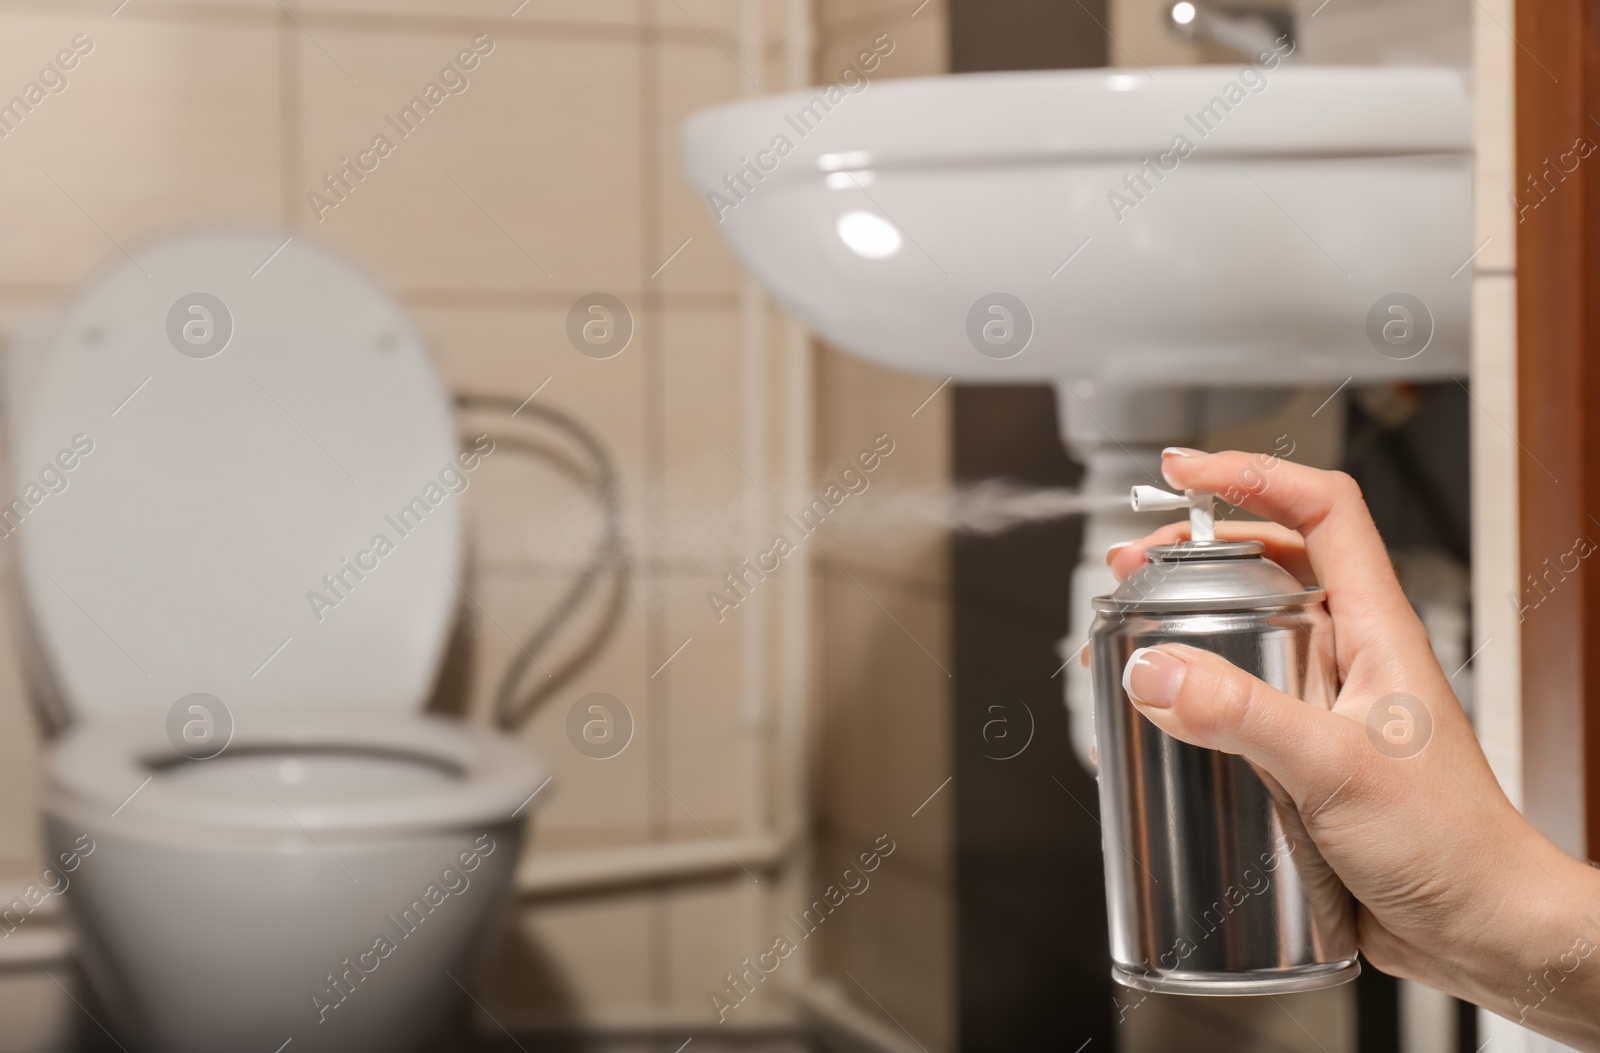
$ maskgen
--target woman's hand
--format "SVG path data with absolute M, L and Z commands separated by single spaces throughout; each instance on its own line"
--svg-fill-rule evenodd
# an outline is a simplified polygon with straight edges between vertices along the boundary
M 1318 848 L 1359 902 L 1360 949 L 1377 968 L 1449 992 L 1565 1042 L 1600 1051 L 1600 873 L 1562 852 L 1522 817 L 1505 797 L 1399 583 L 1356 483 L 1348 476 L 1274 460 L 1266 472 L 1258 455 L 1168 450 L 1162 470 L 1173 488 L 1211 490 L 1272 523 L 1224 523 L 1218 536 L 1262 539 L 1270 558 L 1306 581 L 1325 586 L 1342 688 L 1331 712 L 1291 698 L 1209 652 L 1174 644 L 1139 652 L 1124 679 L 1139 711 L 1162 731 L 1189 743 L 1243 756 L 1271 774 L 1294 799 Z M 1187 523 L 1171 525 L 1107 554 L 1120 579 L 1144 564 L 1146 547 L 1187 538 Z

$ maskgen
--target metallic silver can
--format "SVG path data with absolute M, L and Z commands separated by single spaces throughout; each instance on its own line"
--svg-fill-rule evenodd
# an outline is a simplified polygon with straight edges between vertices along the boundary
M 1272 994 L 1315 989 L 1345 982 L 1359 975 L 1354 902 L 1310 839 L 1295 805 L 1275 781 L 1241 757 L 1188 745 L 1161 732 L 1132 706 L 1122 687 L 1123 668 L 1136 649 L 1161 644 L 1184 644 L 1211 651 L 1309 705 L 1331 708 L 1336 690 L 1333 631 L 1320 588 L 1308 588 L 1264 555 L 1257 541 L 1197 541 L 1150 548 L 1150 562 L 1109 596 L 1097 598 L 1092 638 L 1100 796 L 1114 979 L 1146 991 L 1218 995 Z

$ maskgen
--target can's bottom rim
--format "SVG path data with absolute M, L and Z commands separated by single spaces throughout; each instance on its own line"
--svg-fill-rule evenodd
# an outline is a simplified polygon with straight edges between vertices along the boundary
M 1227 973 L 1219 972 L 1159 972 L 1134 971 L 1112 964 L 1112 978 L 1122 985 L 1146 992 L 1200 996 L 1230 996 L 1271 995 L 1309 991 L 1335 986 L 1354 980 L 1361 972 L 1360 959 L 1353 958 L 1346 961 L 1276 970 Z

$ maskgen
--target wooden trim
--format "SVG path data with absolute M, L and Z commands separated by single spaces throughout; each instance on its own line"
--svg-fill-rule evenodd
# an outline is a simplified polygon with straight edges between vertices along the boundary
M 1574 550 L 1600 546 L 1600 236 L 1600 124 L 1589 115 L 1600 117 L 1600 5 L 1582 0 L 1524 0 L 1516 4 L 1516 136 L 1513 184 L 1517 215 L 1518 434 L 1524 452 L 1520 473 L 1521 612 L 1524 806 L 1531 818 L 1569 851 L 1600 854 L 1600 551 L 1591 559 Z

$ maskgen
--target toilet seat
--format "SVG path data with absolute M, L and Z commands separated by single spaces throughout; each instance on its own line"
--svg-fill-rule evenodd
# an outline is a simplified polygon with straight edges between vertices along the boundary
M 45 810 L 91 829 L 110 825 L 155 836 L 213 841 L 220 834 L 246 839 L 335 835 L 388 837 L 510 821 L 528 805 L 531 793 L 542 784 L 543 772 L 525 751 L 509 739 L 428 716 L 377 711 L 333 714 L 301 708 L 241 720 L 224 754 L 208 760 L 189 760 L 169 741 L 162 727 L 140 717 L 88 722 L 74 729 L 50 754 L 46 767 Z M 314 801 L 286 799 L 281 787 L 264 786 L 252 769 L 255 758 L 264 764 L 298 757 L 334 767 L 346 760 L 357 769 L 372 762 L 414 767 L 422 777 L 409 779 L 411 786 L 376 794 L 337 788 Z
M 11 544 L 37 679 L 70 726 L 46 759 L 45 812 L 169 834 L 189 829 L 242 837 L 311 832 L 400 835 L 509 819 L 544 776 L 527 752 L 500 736 L 422 716 L 462 594 L 463 494 L 482 455 L 462 454 L 450 403 L 419 334 L 390 295 L 367 276 L 322 248 L 277 232 L 222 230 L 169 237 L 106 269 L 45 329 L 24 333 L 8 357 L 11 488 L 21 493 L 33 464 L 59 466 L 48 480 L 60 483 L 6 521 L 0 495 L 0 534 Z M 166 717 L 197 691 L 222 701 L 232 734 L 218 757 L 189 761 Z M 325 794 L 290 808 L 246 779 L 253 758 L 297 752 L 314 758 Z M 199 300 L 208 326 L 228 335 L 218 348 L 185 349 L 182 307 Z M 365 797 L 339 782 L 343 768 L 390 781 L 393 793 Z M 391 538 L 392 552 L 361 556 L 379 533 Z M 300 594 L 331 597 L 332 609 L 308 606 Z M 338 573 L 344 592 L 314 572 Z
M 8 414 L 10 478 L 0 493 L 0 542 L 12 546 L 18 588 L 38 652 L 36 664 L 64 711 L 51 721 L 142 713 L 157 721 L 183 695 L 204 691 L 232 706 L 297 705 L 416 712 L 429 695 L 462 594 L 463 492 L 471 484 L 449 399 L 419 332 L 387 291 L 348 263 L 308 241 L 277 232 L 204 231 L 143 246 L 93 279 L 24 354 L 11 354 Z M 197 356 L 184 337 L 227 330 L 227 341 Z

